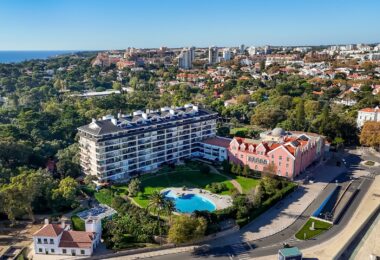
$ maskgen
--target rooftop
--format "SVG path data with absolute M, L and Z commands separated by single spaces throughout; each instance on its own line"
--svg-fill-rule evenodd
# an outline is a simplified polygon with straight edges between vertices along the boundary
M 61 226 L 60 224 L 47 224 L 39 230 L 33 234 L 33 236 L 37 236 L 52 237 L 56 237 L 60 235 L 64 230 Z
M 71 231 L 64 231 L 62 235 L 60 240 L 59 247 L 80 248 L 91 248 L 92 244 L 92 240 L 93 241 L 95 237 L 94 233 L 90 232 L 79 231 L 75 231 L 69 230 Z
M 176 121 L 187 121 L 196 120 L 199 116 L 216 115 L 216 113 L 203 109 L 199 109 L 197 105 L 188 104 L 183 107 L 164 107 L 159 110 L 136 111 L 128 115 L 123 115 L 119 114 L 117 119 L 113 115 L 108 115 L 99 120 L 93 119 L 91 123 L 78 128 L 79 131 L 83 131 L 90 134 L 99 136 L 119 132 L 132 132 L 135 130 L 143 128 L 145 129 L 150 127 L 155 128 L 158 126 L 164 126 Z
M 208 144 L 211 145 L 223 147 L 228 148 L 231 141 L 231 139 L 219 137 L 212 137 L 214 138 L 209 138 L 202 141 L 202 143 Z

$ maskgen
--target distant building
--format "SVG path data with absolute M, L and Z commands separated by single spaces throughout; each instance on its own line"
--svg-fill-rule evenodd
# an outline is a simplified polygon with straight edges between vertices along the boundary
M 209 48 L 208 63 L 211 64 L 216 64 L 218 61 L 218 48 L 214 46 L 210 47 Z
M 323 157 L 325 141 L 323 137 L 319 135 L 311 133 L 295 132 L 287 132 L 280 128 L 277 128 L 260 134 L 260 139 L 257 140 L 253 139 L 234 137 L 229 146 L 229 159 L 234 162 L 249 166 L 253 170 L 262 172 L 267 170 L 272 167 L 273 174 L 291 179 L 296 177 L 315 161 Z
M 48 220 L 45 220 L 45 225 L 33 235 L 34 250 L 36 254 L 68 255 L 75 256 L 87 256 L 91 255 L 100 242 L 102 229 L 101 225 L 101 221 L 95 218 L 86 220 L 85 225 L 85 231 L 77 231 L 71 230 L 69 225 L 67 225 L 63 222 L 60 224 L 49 224 Z
M 357 125 L 360 129 L 363 126 L 366 121 L 371 121 L 380 122 L 380 111 L 379 107 L 374 107 L 376 108 L 364 108 L 358 111 L 357 121 Z
M 184 69 L 190 69 L 192 68 L 192 64 L 195 58 L 195 47 L 190 47 L 192 48 L 184 48 L 181 52 L 178 57 L 178 64 L 179 68 Z
M 72 94 L 69 96 L 74 97 L 80 97 L 84 98 L 97 97 L 103 97 L 108 96 L 113 94 L 117 95 L 122 93 L 121 92 L 120 90 L 104 90 L 106 91 L 92 92 L 87 92 L 79 94 Z
M 223 51 L 223 55 L 222 53 L 223 57 L 222 55 L 224 61 L 228 61 L 231 60 L 231 50 L 229 48 L 225 48 Z

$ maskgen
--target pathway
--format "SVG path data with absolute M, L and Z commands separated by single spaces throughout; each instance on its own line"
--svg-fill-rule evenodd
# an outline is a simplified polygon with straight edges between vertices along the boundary
M 212 172 L 216 174 L 220 175 L 227 178 L 238 191 L 241 195 L 243 192 L 243 190 L 240 184 L 234 179 L 227 175 L 220 173 L 218 169 L 217 169 L 212 165 L 208 162 L 200 159 L 196 159 L 199 161 L 203 163 L 205 163 L 210 167 L 211 171 Z
M 237 232 L 221 239 L 217 239 L 209 244 L 219 246 L 231 244 L 239 242 L 246 242 L 261 239 L 277 233 L 285 229 L 294 223 L 298 218 L 318 196 L 333 179 L 342 173 L 343 168 L 334 167 L 325 165 L 320 165 L 314 169 L 311 175 L 315 178 L 315 182 L 310 184 L 300 185 L 298 189 L 265 212 L 246 226 Z

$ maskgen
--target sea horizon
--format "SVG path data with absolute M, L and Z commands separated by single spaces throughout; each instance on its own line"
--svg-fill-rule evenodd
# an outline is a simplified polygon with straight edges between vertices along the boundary
M 35 59 L 46 59 L 60 55 L 67 54 L 71 54 L 76 53 L 82 51 L 80 50 L 0 50 L 0 63 L 17 63 Z

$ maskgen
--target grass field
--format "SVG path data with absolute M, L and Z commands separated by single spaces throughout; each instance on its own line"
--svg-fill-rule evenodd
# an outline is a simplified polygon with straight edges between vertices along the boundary
M 325 222 L 313 219 L 309 219 L 305 225 L 296 233 L 295 237 L 298 239 L 303 240 L 312 238 L 319 235 L 324 232 L 331 228 L 332 224 Z M 314 230 L 310 230 L 310 228 L 312 224 L 312 222 L 315 222 L 315 228 Z M 306 232 L 306 236 L 305 238 L 305 234 Z
M 181 169 L 177 169 L 173 172 L 165 174 L 161 174 L 156 176 L 144 176 L 140 178 L 141 182 L 142 190 L 137 197 L 134 197 L 134 199 L 140 206 L 145 207 L 148 205 L 149 200 L 149 196 L 156 190 L 160 191 L 161 190 L 170 187 L 177 187 L 200 188 L 205 188 L 209 184 L 216 182 L 225 182 L 229 190 L 222 193 L 223 194 L 230 194 L 230 190 L 233 189 L 233 185 L 230 182 L 227 177 L 220 175 L 212 173 L 206 174 L 202 173 L 198 170 L 194 170 L 187 168 L 182 167 Z
M 243 190 L 243 193 L 247 193 L 248 192 L 253 188 L 258 185 L 258 184 L 260 180 L 258 179 L 249 178 L 241 176 L 234 176 L 233 178 L 240 184 Z
M 110 189 L 101 189 L 100 191 L 95 193 L 94 195 L 96 200 L 100 203 L 102 204 L 111 205 L 113 196 L 113 191 Z

